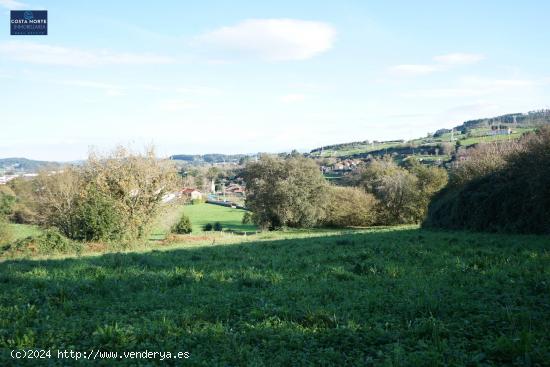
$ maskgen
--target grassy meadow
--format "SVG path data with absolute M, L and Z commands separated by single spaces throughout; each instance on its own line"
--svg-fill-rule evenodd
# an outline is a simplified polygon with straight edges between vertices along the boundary
M 450 232 L 433 232 L 409 226 L 338 232 L 269 233 L 270 237 L 241 236 L 243 243 L 158 246 L 157 250 L 38 260 L 32 259 L 7 260 L 0 263 L 0 346 L 5 351 L 0 356 L 0 366 L 13 364 L 6 351 L 15 348 L 37 348 L 86 350 L 99 348 L 111 351 L 189 351 L 189 360 L 164 360 L 164 365 L 217 366 L 363 366 L 444 366 L 546 365 L 550 359 L 550 255 L 547 236 L 520 236 Z M 67 360 L 51 359 L 48 365 L 67 365 Z M 137 360 L 122 360 L 120 365 L 136 365 Z M 18 360 L 23 365 L 34 365 L 33 360 Z M 104 360 L 96 364 L 110 365 L 114 361 Z M 92 361 L 81 360 L 78 364 L 89 365 Z M 155 361 L 141 360 L 143 366 Z
M 184 214 L 190 218 L 192 225 L 192 234 L 204 234 L 203 228 L 205 224 L 210 223 L 220 222 L 224 230 L 240 232 L 255 233 L 258 228 L 252 224 L 242 224 L 242 220 L 245 210 L 204 203 L 201 204 L 187 205 L 167 206 L 158 217 L 153 226 L 151 237 L 152 240 L 163 240 L 169 232 L 172 225 Z
M 252 224 L 242 224 L 242 220 L 245 210 L 204 203 L 203 204 L 189 205 L 184 207 L 183 212 L 185 214 L 190 218 L 193 226 L 193 232 L 197 233 L 203 231 L 203 226 L 208 223 L 220 222 L 224 229 L 235 231 L 254 232 L 257 230 L 256 226 Z

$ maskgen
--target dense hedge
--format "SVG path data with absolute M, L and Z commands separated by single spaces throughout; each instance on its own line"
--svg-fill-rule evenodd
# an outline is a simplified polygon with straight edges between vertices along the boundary
M 504 165 L 494 171 L 473 179 L 461 185 L 450 185 L 436 196 L 430 205 L 427 220 L 423 223 L 427 227 L 434 227 L 452 229 L 463 229 L 496 232 L 537 233 L 550 233 L 550 129 L 543 129 L 534 136 L 530 136 L 523 141 L 522 148 L 508 156 Z

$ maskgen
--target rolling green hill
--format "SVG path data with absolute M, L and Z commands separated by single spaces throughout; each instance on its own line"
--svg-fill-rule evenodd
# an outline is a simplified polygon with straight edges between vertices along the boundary
M 362 158 L 369 156 L 381 156 L 387 154 L 394 154 L 403 157 L 411 155 L 432 155 L 441 153 L 443 143 L 448 143 L 460 146 L 467 147 L 477 143 L 519 138 L 525 133 L 533 130 L 538 126 L 550 123 L 550 110 L 540 110 L 524 114 L 518 113 L 467 121 L 451 129 L 440 129 L 424 138 L 419 138 L 406 141 L 402 140 L 380 141 L 361 141 L 330 145 L 311 150 L 309 155 L 313 157 Z M 513 133 L 501 135 L 494 134 L 493 129 L 505 129 L 510 128 Z
M 35 172 L 43 168 L 51 168 L 53 169 L 58 168 L 63 165 L 59 162 L 43 161 L 33 160 L 25 158 L 0 158 L 0 172 L 5 170 L 17 172 L 18 171 L 31 172 Z

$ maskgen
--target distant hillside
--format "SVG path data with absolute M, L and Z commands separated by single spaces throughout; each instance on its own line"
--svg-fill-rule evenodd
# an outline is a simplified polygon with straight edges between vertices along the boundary
M 466 147 L 481 142 L 508 139 L 515 139 L 539 126 L 550 123 L 550 110 L 540 110 L 526 113 L 520 113 L 508 114 L 500 116 L 466 121 L 451 129 L 440 129 L 426 137 L 411 140 L 406 142 L 402 140 L 378 141 L 359 141 L 325 146 L 311 150 L 310 156 L 317 157 L 360 158 L 371 156 L 378 156 L 386 154 L 394 154 L 404 157 L 410 155 L 432 155 L 445 154 L 449 149 L 449 144 Z M 510 134 L 506 130 L 510 128 Z
M 519 127 L 534 127 L 546 124 L 550 124 L 550 110 L 541 110 L 537 111 L 531 111 L 527 113 L 517 113 L 502 115 L 500 116 L 466 121 L 454 128 L 458 132 L 466 133 L 470 130 L 478 128 L 482 128 L 501 125 L 505 125 L 510 128 Z M 451 132 L 451 129 L 443 129 L 436 131 L 435 136 L 439 132 Z
M 0 161 L 0 170 L 6 171 L 23 172 L 35 172 L 43 168 L 48 167 L 57 168 L 63 165 L 58 162 L 44 161 L 32 160 L 25 158 L 2 158 Z
M 176 155 L 172 155 L 169 159 L 183 161 L 189 163 L 196 164 L 211 163 L 238 163 L 242 159 L 249 156 L 245 154 L 235 154 L 231 155 L 221 154 L 213 154 L 195 155 L 191 155 L 180 154 Z

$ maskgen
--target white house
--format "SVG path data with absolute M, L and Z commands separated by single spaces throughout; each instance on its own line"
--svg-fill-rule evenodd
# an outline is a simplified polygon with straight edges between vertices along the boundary
M 193 188 L 184 188 L 181 192 L 182 196 L 185 196 L 191 199 L 192 200 L 198 199 L 202 199 L 203 198 L 203 194 L 198 190 Z

